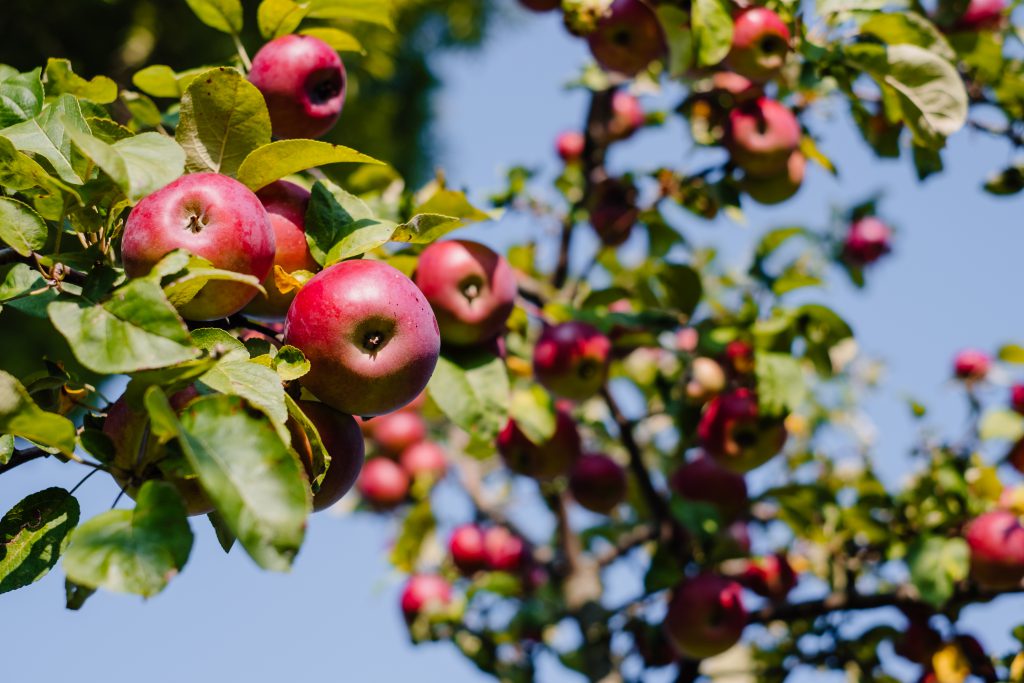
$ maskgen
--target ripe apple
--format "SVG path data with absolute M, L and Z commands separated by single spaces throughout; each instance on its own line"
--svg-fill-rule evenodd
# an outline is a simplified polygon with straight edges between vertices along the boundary
M 513 310 L 517 289 L 515 274 L 506 259 L 483 244 L 465 240 L 451 240 L 432 243 L 420 255 L 414 280 L 433 309 L 444 343 L 459 346 L 472 346 L 493 339 L 503 331 L 506 321 Z
M 585 137 L 580 131 L 565 131 L 556 137 L 556 151 L 559 157 L 567 164 L 580 162 L 585 146 Z
M 469 576 L 485 568 L 487 563 L 484 547 L 484 531 L 478 524 L 464 524 L 453 530 L 449 540 L 449 553 L 456 568 L 465 576 Z
M 749 503 L 746 482 L 742 475 L 724 468 L 707 456 L 701 456 L 678 468 L 672 475 L 669 481 L 670 487 L 677 495 L 688 500 L 711 504 L 718 508 L 724 520 L 735 520 L 746 512 Z
M 1006 0 L 969 0 L 959 16 L 954 20 L 953 29 L 958 31 L 971 32 L 999 30 L 1004 25 L 1006 17 Z M 948 3 L 954 5 L 958 3 Z
M 711 78 L 711 91 L 716 97 L 720 104 L 731 109 L 734 105 L 756 99 L 764 95 L 762 86 L 737 73 L 728 71 L 721 71 L 713 74 Z
M 372 425 L 372 440 L 385 454 L 396 456 L 411 446 L 424 440 L 427 435 L 427 426 L 422 417 L 412 411 L 401 410 L 368 420 L 365 424 Z
M 357 483 L 357 488 L 365 500 L 375 507 L 381 509 L 390 509 L 402 503 L 408 495 L 410 484 L 409 476 L 398 464 L 391 460 L 383 457 L 379 457 L 368 460 L 365 464 L 359 476 Z
M 782 601 L 797 584 L 797 576 L 786 555 L 782 553 L 775 553 L 764 557 L 747 560 L 744 569 L 736 578 L 739 583 L 757 594 L 775 601 Z
M 448 606 L 452 599 L 451 586 L 445 579 L 437 575 L 425 574 L 415 574 L 409 578 L 401 594 L 400 603 L 402 612 L 407 621 L 411 621 L 421 614 L 428 613 L 442 609 Z
M 299 270 L 317 272 L 320 267 L 311 254 L 305 235 L 305 216 L 310 196 L 309 191 L 291 182 L 279 180 L 259 190 L 256 194 L 267 212 L 275 238 L 276 249 L 273 264 L 290 273 Z M 273 266 L 263 282 L 267 295 L 259 294 L 244 308 L 244 313 L 257 317 L 272 320 L 282 320 L 297 290 L 285 293 L 280 291 L 276 285 Z
M 443 478 L 447 471 L 447 460 L 445 452 L 438 444 L 427 441 L 422 441 L 410 446 L 401 452 L 399 462 L 401 466 L 413 480 L 426 477 L 435 482 Z
M 747 388 L 740 388 L 716 397 L 706 405 L 698 427 L 698 436 L 706 452 L 722 466 L 737 472 L 746 472 L 759 466 L 780 452 L 786 440 L 787 433 L 782 420 L 761 417 L 756 396 Z
M 954 376 L 962 381 L 972 382 L 984 380 L 990 370 L 991 360 L 987 353 L 976 349 L 966 349 L 959 352 L 954 359 Z
M 311 363 L 311 369 L 302 379 L 302 385 L 323 402 L 344 413 L 363 416 L 379 415 L 397 410 L 417 397 L 429 381 L 440 352 L 440 336 L 437 322 L 427 300 L 411 280 L 394 268 L 381 262 L 362 259 L 337 263 L 320 272 L 300 289 L 289 309 L 285 324 L 285 341 L 299 348 Z
M 487 567 L 493 571 L 514 572 L 522 568 L 527 558 L 527 547 L 523 540 L 504 527 L 489 527 L 484 533 L 484 556 Z
M 596 394 L 606 382 L 611 356 L 611 343 L 607 336 L 589 324 L 575 321 L 545 327 L 534 348 L 533 361 L 534 376 L 539 383 L 557 396 L 577 401 L 582 401 Z
M 268 42 L 254 56 L 248 78 L 264 96 L 270 116 L 273 136 L 277 138 L 316 138 L 330 130 L 338 120 L 345 100 L 347 77 L 344 65 L 338 54 L 330 45 L 315 37 L 302 35 L 285 35 Z
M 971 551 L 971 575 L 978 584 L 985 588 L 996 590 L 1006 589 L 1018 586 L 1024 577 L 1024 526 L 1021 525 L 1019 517 L 1010 511 L 997 509 L 980 515 L 969 523 L 965 529 L 964 535 Z
M 872 216 L 867 216 L 851 223 L 843 245 L 842 255 L 850 263 L 862 267 L 875 262 L 891 250 L 892 231 L 886 224 L 876 217 Z
M 313 498 L 313 510 L 318 511 L 326 509 L 342 498 L 351 488 L 359 476 L 364 460 L 364 442 L 362 434 L 354 419 L 321 403 L 310 401 L 299 401 L 298 405 L 315 427 L 327 452 L 331 458 L 329 466 L 319 489 Z M 313 478 L 313 457 L 311 445 L 304 431 L 292 420 L 288 424 L 292 439 L 292 446 L 299 455 L 308 477 Z
M 918 615 L 908 615 L 908 625 L 901 635 L 894 643 L 894 649 L 897 654 L 913 662 L 926 665 L 931 663 L 932 657 L 942 644 L 942 635 L 929 624 L 929 615 L 926 613 Z
M 632 183 L 624 179 L 609 178 L 600 182 L 595 186 L 590 203 L 590 222 L 603 243 L 609 246 L 618 246 L 627 240 L 639 218 L 639 210 L 637 206 L 637 189 Z
M 789 108 L 775 100 L 767 97 L 762 97 L 736 107 L 730 111 L 725 141 L 733 161 L 751 176 L 764 177 L 786 172 L 790 156 L 798 149 L 801 137 L 801 126 Z
M 688 374 L 689 378 L 686 384 L 686 393 L 688 398 L 697 403 L 705 402 L 725 389 L 727 381 L 724 370 L 720 364 L 714 360 L 706 357 L 698 357 L 693 359 Z
M 570 474 L 569 486 L 574 499 L 585 509 L 602 514 L 608 514 L 625 499 L 627 491 L 626 473 L 623 467 L 607 456 L 600 454 L 584 454 L 574 464 Z
M 755 366 L 754 353 L 754 349 L 748 342 L 740 340 L 735 340 L 727 343 L 724 353 L 726 364 L 731 373 L 738 376 L 748 375 L 754 371 Z
M 663 625 L 664 631 L 670 642 L 680 654 L 695 659 L 703 659 L 722 653 L 738 642 L 747 623 L 747 613 L 741 601 L 741 586 L 736 582 L 715 574 L 703 573 L 693 578 L 684 580 L 674 590 Z
M 644 0 L 614 0 L 606 14 L 598 19 L 595 30 L 587 36 L 588 44 L 595 59 L 605 70 L 633 77 L 643 70 L 653 61 L 662 57 L 667 51 L 665 37 L 656 13 Z
M 155 464 L 165 455 L 157 441 L 149 437 L 149 415 L 142 406 L 130 406 L 124 394 L 108 407 L 103 430 L 113 444 L 115 457 L 110 466 L 110 472 L 119 486 L 134 500 L 142 484 L 149 479 L 163 479 L 172 484 L 177 490 L 183 501 L 190 516 L 205 514 L 213 510 L 213 506 L 195 477 L 165 476 Z M 179 414 L 190 403 L 199 397 L 199 393 L 192 385 L 174 394 L 169 398 L 172 408 Z
M 774 11 L 760 6 L 744 10 L 735 17 L 732 46 L 726 58 L 726 62 L 733 70 L 751 80 L 762 83 L 775 77 L 783 67 L 789 49 L 790 33 L 788 27 Z
M 509 421 L 498 437 L 497 447 L 507 467 L 516 473 L 539 479 L 550 479 L 568 473 L 581 451 L 581 441 L 575 422 L 567 411 L 559 410 L 556 414 L 556 429 L 551 438 L 543 444 L 534 444 L 513 420 Z
M 784 171 L 767 177 L 760 177 L 749 174 L 745 175 L 741 183 L 741 189 L 757 202 L 766 205 L 773 205 L 778 204 L 792 197 L 799 191 L 804 178 L 806 167 L 806 157 L 798 150 L 789 155 Z
M 1010 401 L 1011 407 L 1014 411 L 1024 415 L 1024 384 L 1016 384 L 1011 387 L 1011 399 Z
M 184 249 L 211 262 L 214 267 L 256 277 L 262 281 L 271 270 L 275 252 L 275 239 L 268 215 L 257 196 L 241 183 L 227 176 L 213 173 L 198 173 L 183 176 L 144 198 L 133 208 L 125 224 L 121 247 L 122 263 L 129 277 L 145 276 L 163 256 L 176 249 Z M 226 317 L 240 311 L 259 291 L 244 283 L 224 281 L 209 281 L 194 298 L 179 308 L 182 317 L 193 320 L 211 320 Z
M 645 113 L 638 99 L 627 92 L 619 90 L 612 96 L 612 116 L 608 123 L 608 134 L 613 141 L 627 139 L 645 124 Z
M 554 10 L 560 7 L 561 3 L 561 0 L 520 0 L 520 4 L 527 9 L 536 12 L 545 12 Z

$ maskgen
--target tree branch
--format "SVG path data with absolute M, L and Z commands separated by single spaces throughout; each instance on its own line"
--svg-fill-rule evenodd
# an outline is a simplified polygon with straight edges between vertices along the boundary
M 0 466 L 0 474 L 4 473 L 28 462 L 49 456 L 50 454 L 38 447 L 32 447 L 26 449 L 16 450 L 10 459 L 6 464 Z

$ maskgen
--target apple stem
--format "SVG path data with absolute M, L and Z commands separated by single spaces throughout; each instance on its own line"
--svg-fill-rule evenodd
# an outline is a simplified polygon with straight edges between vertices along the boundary
M 232 33 L 232 38 L 238 55 L 246 75 L 252 68 L 252 62 L 240 38 L 237 34 Z

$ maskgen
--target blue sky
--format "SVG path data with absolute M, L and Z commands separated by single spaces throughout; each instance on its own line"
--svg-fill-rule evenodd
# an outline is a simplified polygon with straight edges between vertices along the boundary
M 197 522 L 197 541 L 186 571 L 161 595 L 149 601 L 109 594 L 96 595 L 79 614 L 63 610 L 62 572 L 55 571 L 35 586 L 1 596 L 5 679 L 22 683 L 47 683 L 69 677 L 118 683 L 144 678 L 152 683 L 243 679 L 251 683 L 279 683 L 300 673 L 362 683 L 441 680 L 458 683 L 487 680 L 447 645 L 413 648 L 408 644 L 396 604 L 400 578 L 391 573 L 384 556 L 394 530 L 387 521 L 369 516 L 346 519 L 323 514 L 313 517 L 305 546 L 289 576 L 261 572 L 238 550 L 225 557 L 205 523 Z M 825 226 L 831 208 L 883 191 L 882 213 L 899 229 L 895 254 L 870 274 L 867 290 L 859 293 L 838 278 L 830 288 L 807 296 L 837 308 L 853 326 L 862 349 L 888 361 L 885 389 L 867 405 L 880 433 L 874 457 L 887 481 L 896 484 L 908 470 L 906 447 L 914 435 L 902 395 L 910 393 L 927 401 L 934 424 L 955 429 L 964 421 L 962 399 L 948 378 L 951 358 L 963 346 L 990 348 L 1024 338 L 1018 271 L 1024 244 L 1020 223 L 1021 198 L 993 198 L 979 191 L 984 175 L 1011 160 L 1006 146 L 979 133 L 963 132 L 952 141 L 946 156 L 947 172 L 919 186 L 908 162 L 879 161 L 870 155 L 841 108 L 824 107 L 808 121 L 823 137 L 822 149 L 842 167 L 839 183 L 814 166 L 798 198 L 775 209 L 750 208 L 747 225 L 687 220 L 687 236 L 698 243 L 724 245 L 726 255 L 742 256 L 764 230 L 783 225 Z M 582 43 L 565 35 L 557 17 L 529 15 L 509 6 L 483 51 L 450 55 L 438 64 L 446 85 L 437 102 L 439 142 L 448 179 L 480 198 L 500 184 L 502 169 L 517 163 L 556 172 L 552 141 L 559 131 L 581 125 L 586 95 L 562 87 L 587 59 Z M 674 118 L 663 129 L 645 131 L 612 152 L 612 168 L 694 163 L 682 122 Z M 74 486 L 81 469 L 43 462 L 17 469 L 0 479 L 0 509 L 6 510 L 25 494 L 51 485 Z M 965 623 L 990 646 L 1009 648 L 1008 631 L 1024 602 L 1008 598 L 993 606 L 968 608 Z M 473 230 L 474 236 L 499 246 L 544 230 L 524 219 L 509 219 Z M 117 492 L 113 482 L 94 477 L 79 491 L 85 517 L 107 509 Z M 461 522 L 467 510 L 451 486 L 442 495 L 446 522 Z M 545 666 L 543 681 L 580 680 Z M 646 99 L 647 106 L 672 106 L 679 94 Z M 580 239 L 578 257 L 585 260 L 593 244 Z M 617 591 L 631 581 L 623 579 L 610 587 Z M 999 401 L 1004 389 L 991 389 Z

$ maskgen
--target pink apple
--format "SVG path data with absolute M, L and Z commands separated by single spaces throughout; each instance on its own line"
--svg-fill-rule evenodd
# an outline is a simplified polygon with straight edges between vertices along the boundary
M 528 558 L 527 547 L 523 540 L 504 527 L 491 527 L 484 532 L 484 556 L 487 567 L 493 571 L 514 572 L 523 567 Z
M 735 340 L 728 343 L 725 348 L 724 355 L 726 365 L 733 375 L 739 376 L 748 375 L 754 371 L 755 364 L 754 355 L 754 349 L 748 342 L 740 340 Z
M 971 551 L 971 574 L 975 581 L 984 588 L 998 590 L 1013 588 L 1019 585 L 1024 576 L 1024 528 L 1016 514 L 1006 510 L 995 510 L 981 514 L 968 524 L 964 534 Z
M 740 584 L 752 591 L 764 597 L 777 601 L 782 601 L 797 584 L 797 576 L 785 554 L 777 553 L 758 558 L 748 560 L 744 569 L 736 579 Z
M 291 182 L 279 180 L 263 188 L 256 193 L 267 212 L 275 237 L 276 248 L 273 264 L 290 273 L 300 270 L 315 272 L 321 269 L 311 254 L 305 235 L 305 215 L 310 196 L 307 190 Z M 282 320 L 297 290 L 285 293 L 278 289 L 275 279 L 275 270 L 273 266 L 263 282 L 267 295 L 259 294 L 243 309 L 246 314 L 270 320 Z
M 736 582 L 715 574 L 703 573 L 691 579 L 686 579 L 674 590 L 663 625 L 664 631 L 670 642 L 680 654 L 695 659 L 704 659 L 721 653 L 730 648 L 738 642 L 747 623 L 747 613 L 741 601 L 741 586 Z
M 986 352 L 975 349 L 966 349 L 957 353 L 954 359 L 954 376 L 958 379 L 970 382 L 985 380 L 991 366 L 991 358 Z
M 507 467 L 517 473 L 539 479 L 551 479 L 568 473 L 572 465 L 581 454 L 581 441 L 575 422 L 568 412 L 560 410 L 556 414 L 556 428 L 552 438 L 541 444 L 534 444 L 513 420 L 509 421 L 498 437 L 497 447 Z
M 756 397 L 751 391 L 745 388 L 740 388 L 715 398 L 706 405 L 698 427 L 698 436 L 705 451 L 721 465 L 736 472 L 746 472 L 759 466 L 780 452 L 786 440 L 787 432 L 781 419 L 762 418 Z
M 302 287 L 289 309 L 285 325 L 285 341 L 299 348 L 311 363 L 311 370 L 301 380 L 302 385 L 323 402 L 345 413 L 363 416 L 379 415 L 397 410 L 417 397 L 429 381 L 440 352 L 440 336 L 436 320 L 427 300 L 413 282 L 395 268 L 380 262 L 363 259 L 340 262 L 323 270 Z
M 766 96 L 753 101 L 745 103 L 731 110 L 726 133 L 726 146 L 730 153 L 733 161 L 751 177 L 765 177 L 786 172 L 790 157 L 799 147 L 801 136 L 801 125 L 788 107 Z
M 736 72 L 756 82 L 765 82 L 775 77 L 783 67 L 789 49 L 790 33 L 788 27 L 774 11 L 761 7 L 754 7 L 742 11 L 735 17 L 732 46 L 726 60 L 727 64 Z
M 426 574 L 415 574 L 409 578 L 401 594 L 400 601 L 401 609 L 406 620 L 412 620 L 421 614 L 442 610 L 450 604 L 452 600 L 451 585 L 441 576 Z
M 846 236 L 842 253 L 844 258 L 852 264 L 862 267 L 873 263 L 891 251 L 892 230 L 883 221 L 873 216 L 868 216 L 855 221 L 851 224 Z
M 669 483 L 673 492 L 685 499 L 714 505 L 721 513 L 723 519 L 728 520 L 736 519 L 745 513 L 749 503 L 746 482 L 742 475 L 724 468 L 707 456 L 701 456 L 683 465 L 672 474 Z
M 637 206 L 637 191 L 635 186 L 625 179 L 607 178 L 596 185 L 590 203 L 590 222 L 603 243 L 609 246 L 618 246 L 627 240 L 639 218 L 639 210 Z
M 286 35 L 268 42 L 254 56 L 248 79 L 263 93 L 269 111 L 274 138 L 316 138 L 330 130 L 338 120 L 345 100 L 347 77 L 344 65 L 337 53 L 330 45 L 315 37 L 300 35 Z
M 766 205 L 773 205 L 778 204 L 792 197 L 799 191 L 804 178 L 806 167 L 806 157 L 798 150 L 789 155 L 784 172 L 765 177 L 745 175 L 741 183 L 741 189 L 757 202 Z
M 427 435 L 427 426 L 422 417 L 412 411 L 401 410 L 368 420 L 365 424 L 372 425 L 372 440 L 384 453 L 396 456 L 411 446 L 424 440 Z
M 357 488 L 364 499 L 376 508 L 383 509 L 390 509 L 402 503 L 408 495 L 410 484 L 409 476 L 398 464 L 391 460 L 383 457 L 379 457 L 367 460 L 357 481 Z
M 962 31 L 972 31 L 999 30 L 1005 22 L 1006 0 L 970 0 L 963 12 L 955 23 L 955 29 Z
M 515 275 L 507 260 L 483 244 L 465 240 L 452 240 L 432 243 L 420 254 L 414 280 L 434 310 L 444 343 L 459 346 L 472 346 L 493 339 L 503 331 L 506 321 L 514 308 L 517 286 Z
M 314 512 L 327 509 L 343 497 L 351 488 L 359 476 L 364 460 L 364 442 L 362 434 L 354 419 L 321 403 L 310 401 L 299 401 L 298 405 L 315 427 L 330 458 L 330 463 L 320 487 L 313 499 Z M 292 446 L 299 455 L 308 476 L 312 477 L 313 458 L 312 449 L 308 438 L 298 425 L 290 421 L 288 426 L 292 437 Z
M 596 28 L 587 38 L 590 49 L 596 61 L 606 70 L 628 76 L 634 76 L 643 70 L 653 61 L 662 57 L 667 51 L 666 41 L 657 15 L 651 6 L 642 0 L 614 0 L 608 12 L 598 20 Z
M 559 134 L 556 140 L 556 151 L 559 157 L 566 163 L 577 163 L 582 157 L 585 146 L 585 137 L 580 131 L 566 131 Z
M 199 173 L 184 176 L 142 199 L 131 212 L 125 224 L 121 247 L 122 260 L 126 273 L 131 277 L 145 276 L 165 254 L 177 249 L 184 249 L 211 262 L 214 267 L 256 277 L 261 281 L 270 273 L 275 251 L 275 238 L 267 213 L 257 196 L 239 182 L 227 176 L 211 173 Z M 243 283 L 210 280 L 194 298 L 179 309 L 182 316 L 194 320 L 211 320 L 226 317 L 239 311 L 258 294 L 258 290 Z
M 574 499 L 583 507 L 591 511 L 602 514 L 608 514 L 616 507 L 625 500 L 627 489 L 626 473 L 623 467 L 607 456 L 600 454 L 584 454 L 575 463 L 570 474 L 569 487 Z
M 587 323 L 573 321 L 545 327 L 534 348 L 533 365 L 534 375 L 537 381 L 554 394 L 560 397 L 577 401 L 582 401 L 594 395 L 603 387 L 608 375 L 611 353 L 611 343 L 607 336 Z
M 619 90 L 612 97 L 612 116 L 608 123 L 608 131 L 612 140 L 622 140 L 629 137 L 644 125 L 646 116 L 643 109 L 636 97 L 624 91 Z
M 456 528 L 452 533 L 449 540 L 449 552 L 454 565 L 464 575 L 469 576 L 485 568 L 487 563 L 484 547 L 484 532 L 478 524 L 465 524 Z
M 1016 384 L 1011 387 L 1011 396 L 1010 403 L 1013 410 L 1023 415 L 1024 415 L 1024 384 Z
M 410 446 L 401 452 L 399 463 L 412 479 L 428 478 L 432 481 L 438 481 L 444 477 L 447 471 L 447 459 L 444 449 L 437 444 L 429 441 L 422 441 Z

